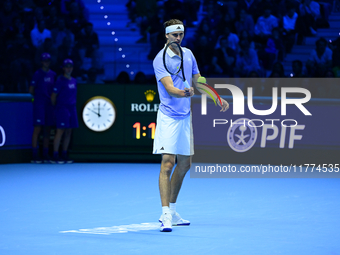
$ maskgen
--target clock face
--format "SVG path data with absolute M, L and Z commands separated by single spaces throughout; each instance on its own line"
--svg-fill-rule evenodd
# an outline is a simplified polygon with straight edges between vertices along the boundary
M 116 117 L 116 112 L 114 104 L 107 98 L 101 96 L 97 96 L 89 99 L 86 103 L 83 109 L 82 116 L 84 122 L 87 127 L 91 130 L 97 132 L 101 132 L 106 130 L 110 128 L 114 124 Z

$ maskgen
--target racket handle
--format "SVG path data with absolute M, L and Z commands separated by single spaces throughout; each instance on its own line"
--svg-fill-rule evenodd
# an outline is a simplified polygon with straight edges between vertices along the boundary
M 190 88 L 191 87 L 187 81 L 186 79 L 185 81 L 183 81 L 184 84 L 186 88 Z

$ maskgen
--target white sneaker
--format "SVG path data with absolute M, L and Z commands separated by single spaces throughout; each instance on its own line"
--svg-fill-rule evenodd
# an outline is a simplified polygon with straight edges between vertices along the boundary
M 190 221 L 182 219 L 180 215 L 176 212 L 173 214 L 172 215 L 172 226 L 186 226 L 190 225 Z M 162 218 L 163 214 L 158 221 L 162 223 Z
M 172 230 L 172 223 L 171 225 L 172 219 L 172 215 L 167 213 L 161 215 L 160 222 L 162 223 L 160 229 L 161 232 L 171 232 Z

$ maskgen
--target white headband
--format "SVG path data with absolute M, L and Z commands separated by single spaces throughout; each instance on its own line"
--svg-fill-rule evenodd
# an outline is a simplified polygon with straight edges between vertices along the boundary
M 177 31 L 184 31 L 184 26 L 180 24 L 175 24 L 177 25 L 173 25 L 166 27 L 166 34 Z

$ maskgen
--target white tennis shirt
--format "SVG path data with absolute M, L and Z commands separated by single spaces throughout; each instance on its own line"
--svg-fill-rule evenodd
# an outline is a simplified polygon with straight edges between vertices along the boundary
M 166 70 L 163 63 L 163 54 L 165 47 L 156 56 L 153 62 L 153 66 L 157 82 L 158 89 L 160 101 L 159 110 L 164 114 L 175 119 L 180 119 L 188 117 L 190 114 L 190 107 L 191 101 L 190 97 L 188 98 L 177 98 L 170 96 L 163 85 L 160 80 L 167 76 L 171 76 L 174 86 L 179 89 L 184 90 L 185 87 L 181 78 L 176 75 L 170 75 Z M 182 47 L 184 61 L 183 62 L 185 77 L 190 85 L 192 81 L 192 76 L 199 73 L 199 71 L 196 60 L 193 54 L 188 48 Z M 181 61 L 179 56 L 175 54 L 172 50 L 168 48 L 167 50 L 166 59 L 167 66 L 170 71 L 174 73 L 177 68 L 180 68 Z M 182 71 L 177 74 L 182 77 Z

